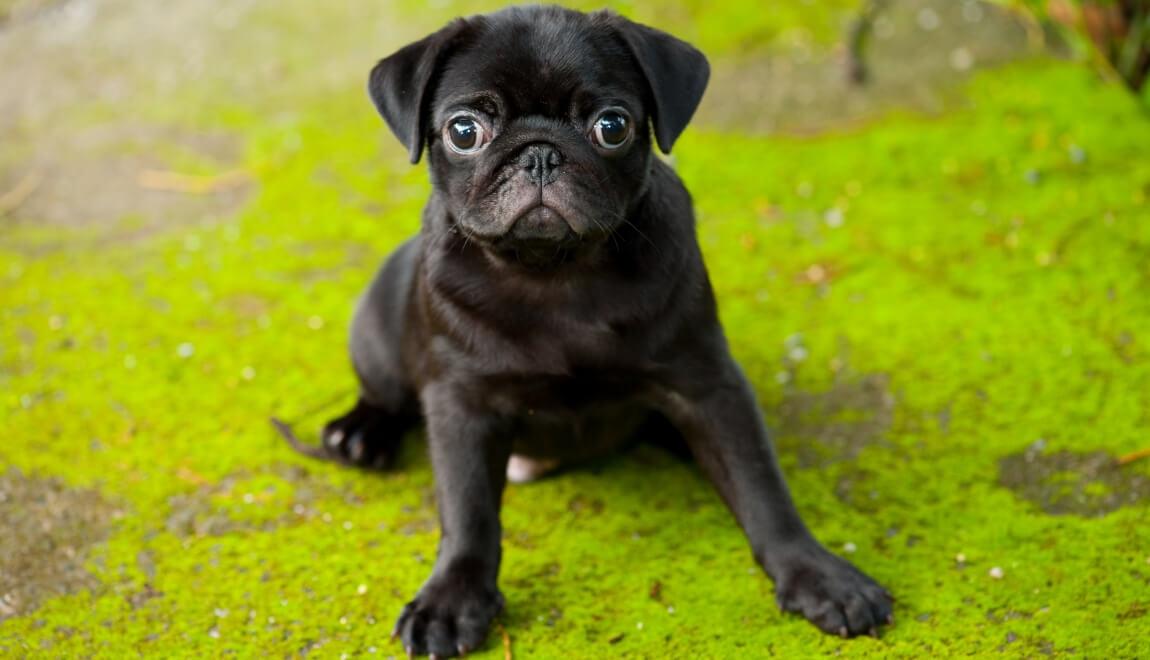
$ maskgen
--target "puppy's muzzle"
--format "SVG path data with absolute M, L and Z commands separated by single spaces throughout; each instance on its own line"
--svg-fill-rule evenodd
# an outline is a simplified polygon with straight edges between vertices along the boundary
M 545 203 L 544 188 L 559 179 L 563 156 L 556 147 L 547 143 L 533 143 L 526 146 L 519 155 L 518 164 L 530 182 L 539 186 L 538 204 L 528 207 L 516 218 L 501 242 L 505 247 L 559 247 L 577 241 L 578 237 L 564 217 L 555 209 Z

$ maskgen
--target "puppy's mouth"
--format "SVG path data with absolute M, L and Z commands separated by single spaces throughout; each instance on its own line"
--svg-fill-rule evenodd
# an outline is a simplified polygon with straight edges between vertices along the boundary
M 509 230 L 490 244 L 492 251 L 505 260 L 536 269 L 556 266 L 572 258 L 580 242 L 579 236 L 559 211 L 544 204 L 538 204 L 520 213 L 512 222 Z
M 543 204 L 538 204 L 522 212 L 512 221 L 510 229 L 500 238 L 498 242 L 511 246 L 562 246 L 577 243 L 579 238 L 566 219 L 557 209 Z

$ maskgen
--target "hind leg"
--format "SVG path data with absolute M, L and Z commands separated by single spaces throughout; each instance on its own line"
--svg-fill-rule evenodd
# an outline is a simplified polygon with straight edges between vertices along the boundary
M 409 330 L 409 308 L 419 253 L 419 240 L 417 236 L 401 245 L 387 260 L 360 301 L 352 322 L 349 347 L 360 390 L 356 403 L 350 410 L 328 422 L 323 429 L 319 448 L 295 446 L 308 455 L 358 467 L 385 468 L 392 464 L 405 434 L 420 422 L 420 405 L 404 366 L 404 342 Z
M 387 469 L 393 465 L 405 433 L 417 424 L 418 416 L 394 413 L 385 408 L 374 406 L 360 397 L 350 411 L 326 423 L 322 433 L 321 457 L 352 466 L 373 469 Z
M 329 457 L 343 463 L 364 467 L 387 467 L 392 463 L 404 434 L 419 422 L 419 403 L 404 365 L 403 347 L 410 317 L 409 310 L 419 253 L 419 237 L 403 243 L 387 260 L 360 301 L 351 325 L 349 349 L 360 387 L 360 398 L 351 410 L 326 424 L 323 433 L 323 445 Z
M 378 403 L 379 399 L 369 399 L 368 394 L 362 392 L 350 410 L 326 423 L 321 433 L 321 443 L 317 445 L 301 442 L 289 425 L 273 418 L 272 423 L 294 449 L 310 457 L 368 469 L 387 469 L 392 467 L 401 445 L 404 435 L 419 423 L 420 417 L 417 410 L 401 397 Z

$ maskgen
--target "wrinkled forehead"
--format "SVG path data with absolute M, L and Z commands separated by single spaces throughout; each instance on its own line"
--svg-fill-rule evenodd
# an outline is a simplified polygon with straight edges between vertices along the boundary
M 511 116 L 538 115 L 556 118 L 587 114 L 608 105 L 622 105 L 637 115 L 641 114 L 645 82 L 622 43 L 607 26 L 593 22 L 585 16 L 545 15 L 533 17 L 500 18 L 478 25 L 471 36 L 449 59 L 436 90 L 435 105 L 439 108 L 485 93 L 497 93 L 504 113 Z

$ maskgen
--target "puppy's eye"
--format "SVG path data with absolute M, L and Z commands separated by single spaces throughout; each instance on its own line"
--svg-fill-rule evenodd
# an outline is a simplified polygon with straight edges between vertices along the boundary
M 632 133 L 630 119 L 619 111 L 609 110 L 599 115 L 594 124 L 592 133 L 595 142 L 604 149 L 613 150 L 622 147 L 628 140 Z
M 450 119 L 444 129 L 445 140 L 451 149 L 457 153 L 466 155 L 477 152 L 485 146 L 488 141 L 488 135 L 482 124 L 471 116 L 463 115 Z

